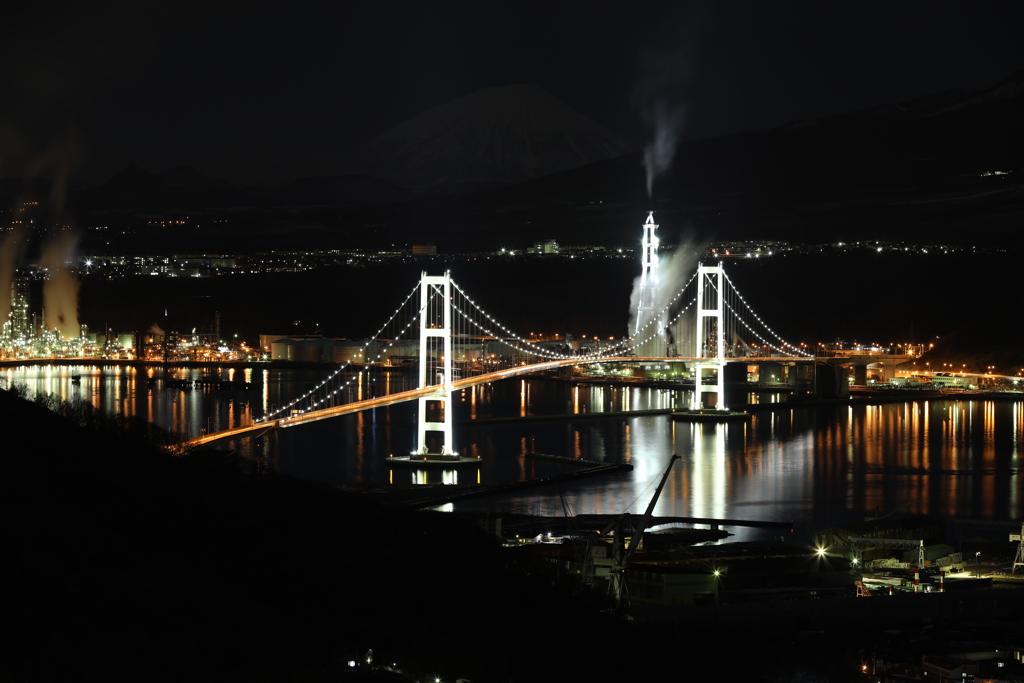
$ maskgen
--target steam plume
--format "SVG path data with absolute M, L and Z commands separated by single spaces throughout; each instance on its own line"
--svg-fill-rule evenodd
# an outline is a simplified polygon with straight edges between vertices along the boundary
M 56 330 L 65 338 L 78 338 L 81 333 L 78 318 L 78 295 L 80 284 L 77 274 L 77 236 L 72 227 L 65 222 L 68 179 L 70 168 L 79 153 L 76 137 L 72 134 L 62 143 L 54 144 L 30 163 L 27 168 L 27 174 L 31 177 L 39 177 L 49 168 L 53 173 L 47 205 L 47 221 L 51 226 L 50 235 L 42 250 L 38 265 L 49 272 L 43 287 L 44 323 L 47 329 Z
M 668 305 L 676 294 L 689 280 L 695 271 L 700 260 L 697 250 L 693 249 L 694 239 L 691 235 L 683 235 L 676 250 L 666 257 L 659 261 L 659 269 L 660 285 L 657 291 L 656 304 L 657 310 L 661 310 Z M 686 324 L 693 321 L 690 316 L 685 316 L 673 326 L 674 337 L 682 355 L 694 355 L 681 351 L 685 343 L 693 339 L 695 335 L 694 328 Z M 661 326 L 663 333 L 668 322 L 676 315 L 676 310 L 667 312 Z M 677 301 L 677 308 L 681 305 Z
M 646 183 L 648 198 L 653 198 L 653 183 L 656 178 L 671 167 L 679 139 L 679 134 L 685 110 L 682 106 L 675 107 L 663 102 L 657 102 L 652 105 L 652 112 L 644 119 L 651 128 L 652 136 L 651 141 L 644 147 L 643 160 L 646 173 Z
M 666 51 L 649 51 L 642 55 L 640 61 L 640 76 L 633 97 L 633 101 L 649 134 L 649 142 L 644 146 L 643 163 L 645 168 L 648 198 L 652 197 L 654 180 L 671 167 L 682 128 L 686 111 L 683 89 L 690 73 L 689 60 L 684 56 L 682 47 Z
M 679 247 L 667 256 L 660 256 L 657 265 L 657 285 L 654 290 L 652 302 L 653 310 L 657 312 L 665 309 L 679 290 L 689 281 L 699 261 L 699 256 L 696 249 L 691 248 L 695 241 L 692 235 L 684 235 L 680 241 Z M 642 340 L 652 336 L 654 340 L 663 340 L 667 324 L 676 314 L 676 310 L 668 310 L 661 314 L 658 322 L 646 328 L 641 333 Z M 628 330 L 630 334 L 636 329 L 639 304 L 641 276 L 634 279 L 630 302 Z M 677 342 L 681 343 L 685 339 L 690 339 L 693 335 L 693 330 L 679 330 L 674 333 Z M 649 320 L 643 319 L 639 321 L 640 327 L 646 326 Z M 664 351 L 664 344 L 659 342 L 658 354 Z
M 43 286 L 43 296 L 45 312 L 44 321 L 47 328 L 51 330 L 55 329 L 65 338 L 78 337 L 81 333 L 78 318 L 78 293 L 80 284 L 75 270 L 77 238 L 71 232 L 60 233 L 46 244 L 39 262 L 40 267 L 48 270 L 48 276 Z

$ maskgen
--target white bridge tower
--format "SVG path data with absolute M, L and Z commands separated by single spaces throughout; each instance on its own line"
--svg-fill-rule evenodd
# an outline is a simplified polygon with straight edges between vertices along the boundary
M 437 389 L 433 394 L 418 398 L 418 423 L 416 449 L 412 455 L 434 458 L 458 457 L 453 444 L 452 433 L 452 406 L 449 401 L 452 392 L 453 360 L 451 332 L 452 314 L 450 270 L 441 276 L 428 276 L 424 270 L 421 276 L 420 297 L 419 388 L 436 385 Z M 441 421 L 428 421 L 428 408 L 440 411 Z M 428 369 L 431 365 L 437 368 L 436 377 L 428 377 Z M 428 434 L 440 434 L 440 445 L 436 437 L 429 443 Z M 433 356 L 439 353 L 441 362 L 437 364 L 432 363 Z
M 705 394 L 714 392 L 718 396 L 714 408 L 725 411 L 724 390 L 725 359 L 724 354 L 723 293 L 723 269 L 721 265 L 707 266 L 700 264 L 698 268 L 698 282 L 695 347 L 694 355 L 700 359 L 693 363 L 695 383 L 691 405 L 691 410 L 700 410 L 703 406 Z
M 638 305 L 633 336 L 640 334 L 642 329 L 647 334 L 647 327 L 656 313 L 656 298 L 659 285 L 657 250 L 659 246 L 659 240 L 656 233 L 659 226 L 654 222 L 652 210 L 643 225 L 643 236 L 642 245 L 643 253 Z M 638 355 L 652 357 L 666 355 L 661 339 L 663 331 L 660 321 L 658 327 L 652 330 L 654 337 L 649 343 L 645 343 L 638 351 Z

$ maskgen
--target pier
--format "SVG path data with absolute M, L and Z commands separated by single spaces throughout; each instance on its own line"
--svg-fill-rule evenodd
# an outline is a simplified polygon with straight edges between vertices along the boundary
M 411 492 L 420 495 L 414 498 L 409 498 L 399 503 L 401 506 L 416 508 L 426 508 L 471 498 L 501 494 L 554 484 L 591 475 L 606 474 L 633 470 L 633 466 L 628 464 L 614 464 L 582 468 L 571 472 L 545 477 L 496 485 L 473 484 L 464 486 L 456 485 L 440 485 L 427 488 L 421 487 Z

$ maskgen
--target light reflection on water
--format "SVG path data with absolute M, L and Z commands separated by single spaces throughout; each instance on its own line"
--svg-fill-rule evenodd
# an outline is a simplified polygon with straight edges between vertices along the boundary
M 465 454 L 483 458 L 480 468 L 428 471 L 388 470 L 384 458 L 409 453 L 415 436 L 415 403 L 402 404 L 282 431 L 276 438 L 280 470 L 300 477 L 335 483 L 382 484 L 508 482 L 566 472 L 574 466 L 527 457 L 530 451 L 578 457 L 601 462 L 632 464 L 634 471 L 565 481 L 560 487 L 575 511 L 601 513 L 642 512 L 672 452 L 681 454 L 655 512 L 660 515 L 792 521 L 813 529 L 890 513 L 929 514 L 944 518 L 1021 519 L 1024 513 L 1024 402 L 927 400 L 870 406 L 845 406 L 756 413 L 751 422 L 718 424 L 679 422 L 662 415 L 557 420 L 487 421 L 491 418 L 620 412 L 670 408 L 688 403 L 688 392 L 626 386 L 574 385 L 535 379 L 482 385 L 455 396 L 455 446 Z M 166 388 L 162 369 L 28 366 L 0 370 L 0 388 L 22 382 L 30 392 L 53 393 L 65 399 L 81 399 L 104 411 L 149 419 L 164 427 L 193 435 L 249 422 L 319 382 L 322 370 L 227 369 L 220 376 L 252 382 L 251 391 Z M 488 509 L 561 516 L 558 490 L 550 486 L 492 498 L 476 499 L 454 505 L 458 509 Z M 410 389 L 410 376 L 390 375 L 381 380 L 387 391 Z M 166 377 L 201 379 L 202 370 L 175 368 Z M 270 439 L 261 439 L 252 452 L 262 454 L 273 449 Z M 355 396 L 365 391 L 361 380 L 351 390 Z

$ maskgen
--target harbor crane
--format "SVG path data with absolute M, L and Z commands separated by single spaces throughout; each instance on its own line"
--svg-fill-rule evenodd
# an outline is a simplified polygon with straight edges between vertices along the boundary
M 630 606 L 626 573 L 631 558 L 638 548 L 653 514 L 654 509 L 673 466 L 680 456 L 673 454 L 649 503 L 643 516 L 637 524 L 633 526 L 633 530 L 628 547 L 625 543 L 625 531 L 630 513 L 625 512 L 600 534 L 605 535 L 614 529 L 612 563 L 609 576 L 609 589 L 619 609 Z

